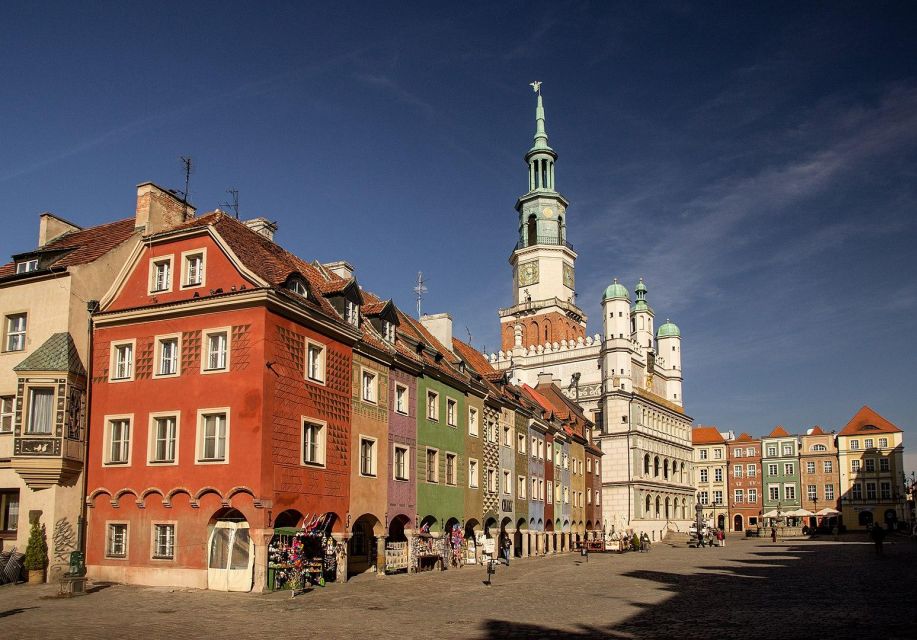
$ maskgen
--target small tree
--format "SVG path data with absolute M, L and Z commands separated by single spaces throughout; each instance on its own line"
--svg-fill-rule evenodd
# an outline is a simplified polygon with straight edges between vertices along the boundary
M 44 570 L 48 564 L 48 548 L 46 537 L 45 527 L 37 522 L 33 522 L 31 526 L 30 534 L 24 562 L 24 566 L 27 570 L 32 571 Z

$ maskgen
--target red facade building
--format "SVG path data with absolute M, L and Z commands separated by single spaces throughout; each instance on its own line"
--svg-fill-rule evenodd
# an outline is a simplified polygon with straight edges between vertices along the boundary
M 357 329 L 341 319 L 320 291 L 321 276 L 314 268 L 272 242 L 272 225 L 263 219 L 244 224 L 217 211 L 197 219 L 177 220 L 147 235 L 94 317 L 90 443 L 87 491 L 88 518 L 87 563 L 92 578 L 122 582 L 235 590 L 263 589 L 266 585 L 267 549 L 275 525 L 298 526 L 305 519 L 340 540 L 349 503 L 352 346 L 359 337 Z M 149 205 L 138 199 L 138 227 Z
M 727 441 L 727 467 L 729 511 L 730 517 L 730 531 L 740 532 L 749 527 L 753 528 L 760 527 L 763 501 L 762 488 L 762 459 L 761 440 L 753 438 L 748 433 L 743 433 L 735 439 Z

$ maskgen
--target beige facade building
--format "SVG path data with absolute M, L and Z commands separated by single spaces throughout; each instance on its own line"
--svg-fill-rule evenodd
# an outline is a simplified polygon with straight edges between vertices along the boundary
M 0 426 L 0 543 L 5 550 L 14 546 L 24 553 L 32 519 L 45 525 L 49 547 L 49 580 L 66 570 L 70 552 L 78 548 L 82 520 L 88 384 L 92 374 L 88 369 L 90 308 L 106 293 L 139 241 L 140 233 L 164 227 L 194 210 L 166 191 L 148 183 L 139 186 L 136 216 L 85 229 L 48 212 L 39 216 L 38 247 L 12 256 L 12 261 L 0 267 Z
M 692 443 L 694 454 L 693 477 L 699 503 L 703 508 L 703 520 L 710 526 L 726 529 L 730 521 L 727 494 L 727 450 L 726 441 L 715 427 L 701 427 L 692 428 Z
M 825 509 L 838 509 L 839 499 L 838 487 L 839 477 L 837 457 L 836 436 L 834 432 L 826 433 L 817 426 L 807 431 L 801 438 L 800 453 L 800 464 L 802 508 L 815 513 Z M 814 527 L 823 522 L 831 524 L 832 515 L 826 514 L 825 518 L 814 516 L 808 518 L 807 525 Z

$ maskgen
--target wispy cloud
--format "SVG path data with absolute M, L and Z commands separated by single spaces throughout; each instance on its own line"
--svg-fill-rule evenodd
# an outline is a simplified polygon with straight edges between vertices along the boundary
M 354 75 L 355 79 L 365 85 L 384 92 L 395 98 L 396 100 L 413 108 L 428 120 L 432 120 L 436 111 L 431 104 L 405 88 L 388 75 L 378 74 L 359 73 Z

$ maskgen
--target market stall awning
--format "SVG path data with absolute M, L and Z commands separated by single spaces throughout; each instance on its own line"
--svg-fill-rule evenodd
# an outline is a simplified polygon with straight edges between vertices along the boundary
M 827 507 L 818 511 L 815 515 L 820 516 L 829 516 L 836 515 L 840 514 L 840 511 L 829 507 Z

